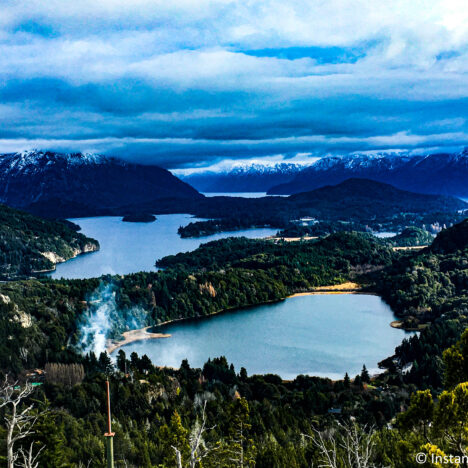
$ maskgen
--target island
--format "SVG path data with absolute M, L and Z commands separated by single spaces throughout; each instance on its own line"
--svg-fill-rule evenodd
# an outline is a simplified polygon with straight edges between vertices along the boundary
M 146 213 L 132 213 L 134 214 L 129 214 L 124 216 L 122 219 L 123 222 L 129 222 L 146 223 L 150 223 L 156 221 L 157 217 L 152 214 Z

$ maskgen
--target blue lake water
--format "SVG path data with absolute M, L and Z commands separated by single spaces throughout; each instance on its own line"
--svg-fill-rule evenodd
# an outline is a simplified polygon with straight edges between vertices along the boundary
M 259 198 L 269 196 L 283 197 L 287 197 L 289 195 L 268 195 L 267 192 L 205 192 L 202 194 L 208 197 L 223 196 L 237 197 L 250 198 Z
M 250 198 L 259 198 L 267 196 L 267 192 L 205 192 L 202 194 L 208 197 L 223 196 L 237 197 Z
M 232 236 L 243 236 L 251 238 L 260 238 L 276 234 L 277 229 L 253 229 L 231 232 L 225 232 L 201 238 L 183 239 L 176 233 L 179 227 L 198 220 L 187 214 L 177 214 L 173 215 L 158 215 L 156 221 L 152 223 L 136 223 L 122 222 L 121 217 L 99 217 L 70 219 L 82 227 L 82 233 L 99 241 L 101 247 L 100 251 L 82 255 L 63 263 L 57 265 L 56 269 L 50 276 L 57 279 L 62 278 L 68 279 L 97 277 L 106 274 L 127 274 L 142 271 L 150 271 L 156 269 L 154 265 L 156 260 L 168 255 L 195 250 L 202 243 Z
M 155 365 L 179 367 L 182 360 L 187 359 L 192 367 L 200 367 L 210 358 L 223 355 L 235 365 L 237 372 L 243 365 L 249 374 L 264 373 L 275 373 L 288 380 L 300 374 L 331 377 L 335 379 L 342 378 L 347 371 L 351 377 L 358 374 L 365 363 L 371 372 L 376 372 L 378 362 L 391 355 L 405 336 L 405 332 L 389 327 L 394 315 L 390 307 L 377 296 L 361 294 L 319 294 L 293 297 L 278 303 L 258 306 L 238 311 L 225 313 L 203 319 L 180 322 L 161 327 L 157 330 L 172 334 L 170 338 L 154 339 L 133 343 L 122 348 L 128 355 L 134 351 L 140 355 L 147 354 Z

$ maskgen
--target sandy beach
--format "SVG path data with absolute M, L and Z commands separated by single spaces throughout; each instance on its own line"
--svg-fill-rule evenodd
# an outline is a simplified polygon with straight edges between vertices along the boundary
M 268 237 L 266 238 L 267 240 L 278 241 L 292 242 L 305 241 L 309 241 L 314 240 L 320 238 L 317 236 L 313 236 L 293 237 L 285 237 L 271 236 L 273 237 Z
M 168 338 L 172 335 L 169 334 L 157 333 L 147 331 L 153 327 L 148 326 L 143 328 L 129 331 L 122 333 L 124 340 L 108 340 L 106 350 L 109 355 L 121 347 L 136 341 L 151 339 Z
M 168 338 L 172 336 L 169 334 L 149 332 L 148 330 L 153 328 L 151 325 L 143 328 L 129 331 L 122 333 L 124 340 L 108 340 L 106 350 L 109 355 L 121 347 L 133 342 L 150 339 Z M 362 290 L 359 284 L 352 282 L 347 282 L 341 284 L 318 287 L 311 291 L 298 293 L 288 296 L 287 298 L 318 294 L 343 294 L 356 293 Z M 167 321 L 160 324 L 158 326 L 166 325 L 172 323 L 185 320 L 186 319 L 176 319 L 171 321 Z M 213 314 L 214 315 L 224 312 L 224 310 Z
M 362 288 L 359 284 L 352 282 L 346 282 L 341 284 L 317 287 L 310 291 L 297 293 L 287 297 L 297 297 L 318 294 L 340 294 L 353 293 L 360 292 Z

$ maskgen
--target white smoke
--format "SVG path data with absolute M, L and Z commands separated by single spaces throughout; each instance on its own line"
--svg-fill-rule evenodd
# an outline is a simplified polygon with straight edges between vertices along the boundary
M 87 301 L 90 307 L 84 323 L 80 326 L 80 332 L 79 347 L 84 353 L 93 352 L 97 355 L 105 351 L 107 342 L 113 332 L 137 328 L 141 328 L 145 324 L 146 312 L 140 307 L 124 310 L 119 309 L 116 300 L 116 293 L 115 286 L 110 283 L 102 283 L 92 294 Z

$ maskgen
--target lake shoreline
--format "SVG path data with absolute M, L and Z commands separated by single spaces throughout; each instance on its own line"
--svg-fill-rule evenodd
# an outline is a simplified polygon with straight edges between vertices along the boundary
M 277 300 L 266 301 L 258 304 L 254 304 L 243 307 L 236 307 L 220 310 L 206 316 L 198 317 L 186 317 L 170 320 L 154 325 L 147 326 L 139 329 L 130 330 L 122 333 L 124 340 L 108 340 L 106 346 L 106 351 L 109 355 L 113 353 L 118 349 L 129 344 L 141 341 L 152 339 L 168 338 L 172 335 L 158 332 L 151 332 L 148 330 L 154 330 L 164 326 L 184 321 L 193 320 L 197 320 L 203 318 L 207 318 L 235 310 L 246 309 L 263 305 L 278 303 L 290 298 L 314 295 L 349 294 L 358 294 L 377 295 L 376 293 L 364 291 L 361 285 L 350 282 L 346 282 L 341 284 L 317 287 L 309 291 L 298 292 Z
M 123 346 L 140 341 L 152 339 L 168 338 L 172 336 L 170 334 L 158 333 L 147 331 L 155 327 L 151 326 L 147 326 L 143 328 L 130 330 L 122 333 L 124 340 L 108 340 L 106 344 L 106 351 L 109 355 L 111 354 Z
M 183 359 L 187 359 L 195 367 L 202 367 L 208 357 L 228 355 L 233 362 L 243 366 L 252 374 L 275 373 L 285 380 L 294 379 L 298 374 L 317 375 L 333 379 L 347 371 L 358 372 L 360 368 L 354 361 L 369 363 L 368 368 L 377 369 L 382 357 L 387 356 L 400 344 L 404 333 L 389 327 L 393 314 L 388 305 L 376 294 L 342 291 L 340 295 L 334 293 L 328 294 L 311 290 L 304 294 L 297 293 L 297 299 L 274 301 L 270 308 L 268 303 L 259 307 L 238 309 L 212 320 L 212 314 L 197 318 L 188 318 L 166 321 L 166 328 L 146 327 L 143 331 L 172 334 L 171 341 L 146 341 L 149 335 L 139 336 L 138 343 L 117 343 L 128 356 L 132 351 L 141 355 L 146 354 L 159 367 L 178 367 Z M 325 331 L 334 323 L 337 335 L 336 348 L 331 348 Z M 376 347 L 361 342 L 362 329 L 367 330 L 366 336 L 373 336 L 370 340 Z M 290 362 L 289 351 L 285 353 L 290 347 L 295 358 Z M 350 362 L 345 366 L 335 364 L 341 360 Z M 326 365 L 329 359 L 334 363 L 328 370 Z M 298 366 L 294 364 L 296 357 L 298 362 L 306 363 Z M 112 350 L 114 361 L 118 351 Z M 248 341 L 250 348 L 243 346 Z

